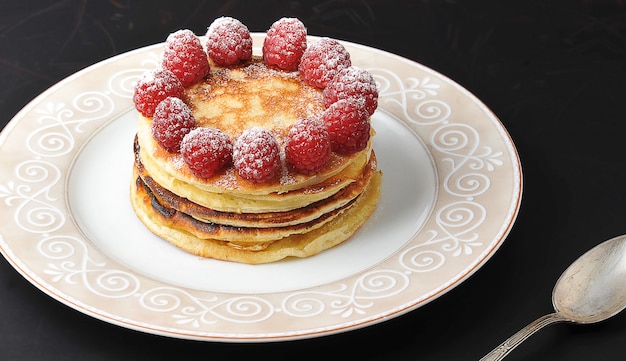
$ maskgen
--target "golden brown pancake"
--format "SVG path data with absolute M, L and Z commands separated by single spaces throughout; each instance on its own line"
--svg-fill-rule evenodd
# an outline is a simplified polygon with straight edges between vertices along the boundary
M 159 199 L 159 203 L 187 214 L 203 222 L 238 227 L 270 228 L 292 226 L 309 222 L 319 218 L 323 215 L 340 208 L 348 204 L 361 194 L 369 182 L 376 168 L 376 158 L 373 151 L 368 163 L 354 179 L 353 181 L 339 191 L 326 198 L 300 208 L 282 212 L 249 213 L 225 212 L 205 207 L 177 195 L 156 182 L 144 167 L 139 156 L 139 146 L 135 142 L 135 166 L 145 185 Z
M 168 163 L 156 162 L 151 156 L 149 151 L 145 151 L 141 146 L 137 145 L 139 161 L 155 181 L 175 194 L 205 207 L 224 212 L 249 213 L 282 212 L 297 209 L 330 197 L 359 178 L 363 169 L 370 160 L 371 151 L 367 152 L 360 152 L 359 156 L 338 173 L 313 184 L 303 184 L 301 188 L 288 191 L 279 191 L 267 194 L 236 194 L 219 191 L 215 192 L 198 187 L 196 183 L 188 183 L 166 170 Z M 230 178 L 235 178 L 235 171 L 231 166 L 226 172 Z M 178 164 L 183 160 L 176 160 Z
M 373 212 L 379 199 L 382 174 L 378 169 L 371 138 L 365 150 L 347 155 L 332 152 L 329 161 L 315 174 L 301 174 L 288 165 L 282 153 L 281 169 L 273 179 L 258 184 L 241 178 L 231 163 L 208 178 L 199 178 L 187 167 L 180 153 L 166 151 L 152 136 L 152 119 L 139 114 L 134 148 L 135 158 L 130 194 L 131 203 L 136 214 L 151 232 L 189 253 L 204 257 L 251 264 L 274 262 L 287 257 L 308 257 L 346 241 L 363 225 Z M 236 66 L 220 67 L 212 63 L 209 75 L 200 82 L 187 88 L 183 100 L 192 110 L 197 126 L 219 128 L 234 141 L 247 129 L 258 127 L 271 131 L 283 150 L 290 127 L 301 118 L 319 117 L 324 110 L 322 90 L 306 84 L 296 72 L 279 70 L 265 65 L 259 56 L 249 61 Z
M 258 126 L 271 131 L 280 145 L 284 145 L 286 136 L 291 126 L 299 119 L 306 116 L 319 116 L 324 109 L 320 90 L 303 83 L 294 73 L 267 68 L 259 59 L 255 59 L 250 63 L 240 67 L 213 69 L 207 79 L 186 90 L 185 100 L 191 107 L 198 126 L 213 127 L 222 130 L 234 140 L 246 129 Z M 142 161 L 151 174 L 157 178 L 156 171 L 162 172 L 160 183 L 164 185 L 166 178 L 183 183 L 203 191 L 238 196 L 263 195 L 293 191 L 312 185 L 318 184 L 341 172 L 364 154 L 368 156 L 371 145 L 365 150 L 353 154 L 341 155 L 333 152 L 325 167 L 313 175 L 304 175 L 291 169 L 283 163 L 280 174 L 272 180 L 261 183 L 255 183 L 244 180 L 234 170 L 232 166 L 224 169 L 208 179 L 197 178 L 186 166 L 179 153 L 170 153 L 158 144 L 151 135 L 151 119 L 139 115 L 138 139 L 142 152 Z
M 322 214 L 318 217 L 307 222 L 284 226 L 276 227 L 256 227 L 252 226 L 246 227 L 235 226 L 203 221 L 196 218 L 188 214 L 171 207 L 158 195 L 153 192 L 151 188 L 147 186 L 143 178 L 139 177 L 146 192 L 151 198 L 153 205 L 159 204 L 159 209 L 167 209 L 173 212 L 169 219 L 170 224 L 179 229 L 183 229 L 200 239 L 209 239 L 233 242 L 249 245 L 263 244 L 283 238 L 293 234 L 302 234 L 318 228 L 338 215 L 349 206 L 351 202 L 341 207 Z
M 131 203 L 137 215 L 150 231 L 174 245 L 192 254 L 208 258 L 252 264 L 257 264 L 273 262 L 289 257 L 309 257 L 344 242 L 354 234 L 367 220 L 373 212 L 380 196 L 380 186 L 382 174 L 377 170 L 363 193 L 344 211 L 332 220 L 320 227 L 307 233 L 291 235 L 282 239 L 264 244 L 257 244 L 250 247 L 236 242 L 231 242 L 208 239 L 201 239 L 192 234 L 186 228 L 178 228 L 173 216 L 180 212 L 154 203 L 139 176 L 131 184 Z

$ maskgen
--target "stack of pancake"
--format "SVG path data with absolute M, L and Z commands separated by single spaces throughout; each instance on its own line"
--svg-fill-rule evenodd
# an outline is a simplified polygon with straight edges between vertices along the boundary
M 351 237 L 373 213 L 380 196 L 381 173 L 377 168 L 376 158 L 371 143 L 362 151 L 347 155 L 332 153 L 331 158 L 322 170 L 312 175 L 300 174 L 287 165 L 283 155 L 281 171 L 273 180 L 261 183 L 250 182 L 240 177 L 231 164 L 208 179 L 198 178 L 186 166 L 180 153 L 169 153 L 152 138 L 151 119 L 139 115 L 138 129 L 134 144 L 135 162 L 131 193 L 131 203 L 140 220 L 155 234 L 186 251 L 204 257 L 253 264 L 273 262 L 288 257 L 308 257 L 339 244 Z M 191 108 L 198 126 L 219 128 L 234 140 L 247 129 L 261 127 L 272 132 L 283 149 L 291 125 L 301 118 L 319 116 L 324 110 L 321 90 L 305 84 L 295 72 L 282 71 L 267 67 L 259 57 L 243 64 L 222 68 L 212 64 L 211 73 L 202 82 L 186 88 L 184 100 Z

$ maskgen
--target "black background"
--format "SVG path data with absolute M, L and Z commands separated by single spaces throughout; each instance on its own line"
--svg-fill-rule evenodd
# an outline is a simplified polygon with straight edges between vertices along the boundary
M 125 51 L 164 41 L 168 33 L 186 27 L 201 35 L 216 16 L 228 15 L 238 18 L 253 31 L 265 31 L 272 22 L 283 16 L 298 16 L 306 25 L 310 35 L 328 36 L 379 48 L 419 62 L 446 75 L 479 97 L 501 119 L 515 143 L 523 165 L 524 191 L 520 214 L 508 238 L 493 258 L 467 281 L 431 303 L 405 315 L 364 329 L 309 340 L 264 344 L 227 344 L 173 339 L 128 330 L 88 317 L 48 297 L 21 277 L 3 258 L 0 262 L 0 360 L 148 360 L 191 359 L 234 360 L 266 359 L 281 360 L 317 359 L 384 360 L 476 360 L 536 317 L 552 311 L 551 292 L 558 275 L 578 256 L 601 241 L 626 232 L 626 163 L 624 142 L 626 89 L 626 1 L 618 0 L 432 1 L 193 1 L 28 1 L 0 1 L 0 123 L 2 127 L 26 104 L 45 89 L 78 70 Z M 623 360 L 626 353 L 626 313 L 596 325 L 555 325 L 541 331 L 516 349 L 506 360 Z M 10 221 L 0 214 L 0 223 Z

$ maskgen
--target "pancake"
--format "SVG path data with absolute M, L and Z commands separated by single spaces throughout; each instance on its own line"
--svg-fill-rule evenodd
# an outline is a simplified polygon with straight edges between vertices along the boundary
M 306 222 L 289 225 L 274 227 L 256 227 L 252 226 L 246 227 L 235 226 L 210 222 L 202 221 L 188 214 L 171 207 L 159 195 L 158 197 L 140 176 L 141 185 L 151 199 L 151 203 L 159 209 L 167 209 L 166 213 L 170 215 L 168 221 L 173 227 L 186 231 L 199 239 L 209 239 L 240 243 L 250 245 L 270 242 L 295 234 L 302 234 L 318 228 L 335 217 L 351 204 L 351 202 L 341 207 L 322 214 L 318 217 Z
M 370 160 L 371 146 L 361 153 L 349 164 L 338 173 L 310 185 L 311 181 L 301 184 L 301 188 L 289 191 L 283 190 L 267 194 L 245 194 L 229 192 L 218 189 L 214 192 L 206 189 L 197 181 L 188 183 L 189 179 L 179 174 L 189 169 L 170 170 L 171 167 L 179 167 L 183 163 L 180 154 L 170 154 L 170 159 L 167 163 L 155 161 L 150 151 L 143 148 L 139 143 L 139 132 L 137 136 L 136 151 L 143 166 L 155 181 L 175 194 L 205 207 L 224 212 L 244 212 L 249 213 L 282 212 L 304 207 L 332 196 L 359 178 L 363 169 Z M 235 170 L 231 166 L 218 176 L 222 180 L 215 183 L 223 182 L 231 185 L 233 181 L 244 182 L 236 174 Z
M 222 68 L 212 67 L 211 74 L 203 81 L 185 90 L 184 101 L 190 105 L 198 126 L 205 127 L 212 127 L 222 130 L 234 140 L 245 130 L 258 125 L 272 132 L 280 146 L 284 146 L 289 129 L 300 117 L 316 117 L 324 110 L 321 90 L 307 85 L 292 72 L 281 71 L 266 67 L 257 57 L 249 62 L 233 68 Z M 365 154 L 369 154 L 370 144 L 366 150 L 352 154 L 338 154 L 334 152 L 324 168 L 312 175 L 301 174 L 287 166 L 284 161 L 279 176 L 269 181 L 261 183 L 253 183 L 239 177 L 231 166 L 209 178 L 197 178 L 185 165 L 179 153 L 170 153 L 156 142 L 151 135 L 151 119 L 139 115 L 137 138 L 141 148 L 144 165 L 154 174 L 158 168 L 163 175 L 160 180 L 164 182 L 166 178 L 179 181 L 206 192 L 234 195 L 267 195 L 273 193 L 284 193 L 320 183 L 338 174 Z
M 152 115 L 146 111 L 145 94 L 137 95 L 138 126 L 133 148 L 135 162 L 130 189 L 130 202 L 137 216 L 151 232 L 168 242 L 192 254 L 213 259 L 253 264 L 273 262 L 289 257 L 309 257 L 346 241 L 371 217 L 380 197 L 382 177 L 373 147 L 374 130 L 366 113 L 360 112 L 366 104 L 361 97 L 349 103 L 356 111 L 342 109 L 324 113 L 329 105 L 323 89 L 309 84 L 298 70 L 284 70 L 274 65 L 267 65 L 263 57 L 256 55 L 235 64 L 219 65 L 209 56 L 210 69 L 184 88 L 160 78 L 153 83 L 142 84 L 135 89 L 152 89 L 154 98 L 175 90 L 177 107 L 160 114 L 154 130 Z M 254 128 L 262 129 L 275 138 L 278 148 L 272 143 L 272 155 L 268 158 L 261 151 L 246 159 L 249 168 L 268 172 L 272 178 L 268 179 L 244 174 L 249 180 L 239 175 L 236 146 L 245 132 Z M 186 135 L 196 127 L 216 128 L 223 135 L 218 143 L 191 143 Z M 368 86 L 360 78 L 348 77 L 339 84 L 376 92 L 368 96 L 378 96 L 373 79 Z M 205 172 L 192 171 L 185 161 L 206 166 Z M 313 118 L 321 120 L 324 127 L 314 131 Z M 292 128 L 299 132 L 296 137 L 288 136 Z M 328 70 L 332 64 L 319 64 Z M 307 124 L 312 128 L 300 128 L 301 124 Z M 331 102 L 349 101 L 345 98 Z M 294 123 L 305 119 L 294 128 Z M 359 146 L 348 146 L 349 141 Z M 280 168 L 274 173 L 276 163 Z
M 136 214 L 151 232 L 179 248 L 189 253 L 207 258 L 251 264 L 259 264 L 275 262 L 288 257 L 308 257 L 333 247 L 349 239 L 369 218 L 375 209 L 380 196 L 381 172 L 377 171 L 362 194 L 344 211 L 332 220 L 320 227 L 307 233 L 291 235 L 276 241 L 259 244 L 250 247 L 234 242 L 221 241 L 212 239 L 200 239 L 187 230 L 176 227 L 176 222 L 172 221 L 173 215 L 180 212 L 173 209 L 153 204 L 152 199 L 138 176 L 131 184 L 131 203 Z
M 271 227 L 283 227 L 310 222 L 329 212 L 339 209 L 352 201 L 365 189 L 377 167 L 375 154 L 373 150 L 368 163 L 353 181 L 339 191 L 325 198 L 297 209 L 281 212 L 271 211 L 273 212 L 257 213 L 225 212 L 205 207 L 177 195 L 160 184 L 150 175 L 141 162 L 139 155 L 137 142 L 135 145 L 135 167 L 145 186 L 159 199 L 159 203 L 187 214 L 203 222 L 239 227 L 254 227 L 258 228 Z

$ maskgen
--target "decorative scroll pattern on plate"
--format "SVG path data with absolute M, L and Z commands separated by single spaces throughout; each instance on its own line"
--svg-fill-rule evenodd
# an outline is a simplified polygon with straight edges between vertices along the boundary
M 503 164 L 503 152 L 494 152 L 489 146 L 483 146 L 479 132 L 468 124 L 453 122 L 454 113 L 451 105 L 439 98 L 440 84 L 429 77 L 420 79 L 412 77 L 403 79 L 388 69 L 371 69 L 379 86 L 381 104 L 398 105 L 404 119 L 418 127 L 431 128 L 429 143 L 433 152 L 441 153 L 441 166 L 439 171 L 446 170 L 443 175 L 443 191 L 454 199 L 450 202 L 439 207 L 434 215 L 436 228 L 422 230 L 430 236 L 424 243 L 416 244 L 401 253 L 400 262 L 410 272 L 430 272 L 444 265 L 447 256 L 471 255 L 474 248 L 483 246 L 478 233 L 474 231 L 486 220 L 487 210 L 476 198 L 489 190 L 491 184 L 490 173 Z
M 169 287 L 159 287 L 148 290 L 141 295 L 140 304 L 146 308 L 158 312 L 166 312 L 171 313 L 177 324 L 189 324 L 197 329 L 206 324 L 214 324 L 220 321 L 224 321 L 236 323 L 250 323 L 259 322 L 271 317 L 274 311 L 273 305 L 261 297 L 247 296 L 221 297 L 214 295 L 203 298 L 197 297 L 179 288 Z
M 289 315 L 295 317 L 313 317 L 325 313 L 346 318 L 356 314 L 365 315 L 367 309 L 372 307 L 376 300 L 393 296 L 405 290 L 409 284 L 409 280 L 405 273 L 389 270 L 379 270 L 366 273 L 360 277 L 352 284 L 339 283 L 336 290 L 321 292 L 310 290 L 292 293 L 282 301 L 282 310 Z

